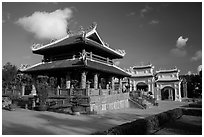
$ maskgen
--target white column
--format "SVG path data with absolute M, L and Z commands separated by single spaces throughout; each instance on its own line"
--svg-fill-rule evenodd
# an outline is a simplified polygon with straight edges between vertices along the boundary
M 134 79 L 133 84 L 133 90 L 136 91 L 136 81 Z
M 69 71 L 66 76 L 66 89 L 70 89 L 71 82 L 70 73 Z
M 151 86 L 152 84 L 152 92 L 153 96 L 152 94 L 153 98 L 155 93 L 153 92 L 155 92 L 154 87 L 154 83 L 152 82 Z
M 25 94 L 25 84 L 22 84 L 22 96 L 26 95 Z
M 148 91 L 151 91 L 151 87 L 149 82 L 148 87 Z
M 32 88 L 31 95 L 36 95 L 36 89 L 33 83 Z
M 178 88 L 179 96 L 178 94 L 179 98 L 179 101 L 181 101 L 181 82 L 179 82 L 178 84 Z
M 98 74 L 96 74 L 98 73 L 94 74 L 94 89 L 98 89 Z
M 86 73 L 85 71 L 81 73 L 81 88 L 84 89 L 86 88 L 86 77 L 87 71 Z

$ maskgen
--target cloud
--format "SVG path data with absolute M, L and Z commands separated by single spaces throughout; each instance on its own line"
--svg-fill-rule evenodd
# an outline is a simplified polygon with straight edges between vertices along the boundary
M 186 56 L 187 53 L 186 50 L 177 48 L 172 48 L 174 49 L 170 49 L 172 50 L 169 52 L 177 57 L 182 57 Z
M 155 24 L 159 24 L 159 20 L 152 20 L 148 23 L 154 25 Z
M 172 54 L 177 57 L 183 57 L 187 55 L 187 51 L 184 49 L 188 40 L 188 38 L 183 39 L 183 37 L 181 36 L 177 39 L 176 44 L 176 48 L 171 49 L 170 52 Z
M 67 31 L 69 23 L 68 21 L 72 18 L 72 16 L 73 12 L 72 12 L 71 8 L 66 8 L 62 10 L 60 9 L 59 9 L 53 12 L 41 12 L 37 11 L 32 14 L 31 16 L 19 18 L 15 23 L 23 27 L 25 30 L 34 34 L 36 38 L 41 39 L 59 39 L 67 35 Z
M 145 5 L 145 8 L 141 9 L 140 12 L 140 16 L 143 17 L 144 17 L 145 13 L 149 12 L 152 8 L 147 5 Z
M 177 48 L 181 48 L 185 46 L 186 46 L 186 42 L 188 41 L 188 38 L 185 38 L 185 39 L 181 36 L 180 36 L 177 41 L 176 46 Z
M 7 13 L 7 18 L 9 21 L 11 14 L 10 13 Z
M 133 12 L 131 12 L 126 15 L 128 16 L 133 16 L 137 13 Z
M 200 50 L 198 51 L 197 51 L 193 57 L 192 56 L 191 61 L 196 61 L 200 59 L 202 59 L 202 51 Z

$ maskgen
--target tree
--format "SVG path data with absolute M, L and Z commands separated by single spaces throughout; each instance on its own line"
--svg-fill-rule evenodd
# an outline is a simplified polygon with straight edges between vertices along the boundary
M 18 70 L 16 66 L 11 64 L 12 63 L 8 62 L 3 66 L 2 73 L 2 83 L 3 81 L 2 86 L 5 88 L 10 88 L 10 86 L 14 84 L 15 79 L 17 75 L 17 72 Z

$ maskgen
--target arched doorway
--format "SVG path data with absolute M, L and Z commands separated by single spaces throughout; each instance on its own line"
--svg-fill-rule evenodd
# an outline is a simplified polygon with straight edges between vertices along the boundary
M 175 100 L 175 89 L 169 86 L 165 87 L 161 90 L 161 99 L 164 100 Z
M 148 85 L 147 84 L 143 82 L 139 82 L 136 86 L 137 90 L 143 91 L 147 92 L 148 90 Z

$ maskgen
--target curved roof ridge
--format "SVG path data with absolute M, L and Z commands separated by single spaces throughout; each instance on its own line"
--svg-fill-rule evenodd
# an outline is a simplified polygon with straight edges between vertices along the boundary
M 173 68 L 171 69 L 161 69 L 156 71 L 156 73 L 165 72 L 178 71 L 179 72 L 181 71 L 177 68 Z
M 142 68 L 145 67 L 143 68 L 148 67 L 153 67 L 153 68 L 155 67 L 151 64 L 146 64 L 148 65 L 136 65 L 132 67 L 133 69 L 136 68 Z
M 33 44 L 31 47 L 32 51 L 34 51 L 47 47 L 62 41 L 70 37 L 71 37 L 79 35 L 86 33 L 92 32 L 91 31 L 96 29 L 97 25 L 96 23 L 92 23 L 92 26 L 91 26 L 85 30 L 84 31 L 82 26 L 79 31 L 75 32 L 70 32 L 72 31 L 68 32 L 68 34 L 66 36 L 60 39 L 53 41 L 50 43 L 44 45 L 40 44 Z

